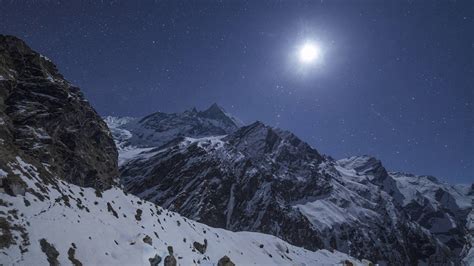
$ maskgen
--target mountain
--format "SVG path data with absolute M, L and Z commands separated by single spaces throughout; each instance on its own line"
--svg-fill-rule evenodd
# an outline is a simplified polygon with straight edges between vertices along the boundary
M 65 80 L 51 61 L 30 49 L 25 43 L 15 37 L 0 35 L 0 122 L 1 126 L 0 136 L 4 151 L 0 159 L 0 167 L 5 165 L 14 158 L 17 150 L 26 156 L 34 158 L 36 167 L 44 166 L 48 176 L 59 176 L 63 179 L 78 185 L 100 189 L 110 188 L 118 172 L 117 163 L 117 151 L 107 126 L 100 117 L 85 99 L 79 89 Z
M 212 226 L 237 231 L 254 231 L 275 235 L 295 245 L 314 250 L 321 248 L 333 249 L 347 253 L 358 258 L 366 258 L 382 264 L 460 263 L 460 250 L 465 244 L 467 214 L 472 208 L 471 187 L 454 187 L 441 183 L 430 177 L 411 177 L 397 173 L 389 173 L 377 159 L 369 156 L 353 157 L 336 161 L 330 157 L 321 154 L 290 132 L 267 126 L 258 121 L 226 135 L 198 137 L 178 135 L 166 144 L 148 148 L 129 158 L 120 167 L 121 181 L 126 191 L 187 217 Z M 416 206 L 412 203 L 416 198 L 408 196 L 421 193 L 432 204 Z M 426 193 L 428 183 L 434 194 Z M 446 222 L 451 219 L 452 223 L 447 226 Z M 432 210 L 429 206 L 440 207 Z
M 147 147 L 151 146 L 156 147 L 160 146 L 172 140 L 178 136 L 200 137 L 204 136 L 225 135 L 234 132 L 244 124 L 230 115 L 221 107 L 215 103 L 206 110 L 202 111 L 198 111 L 194 108 L 181 113 L 175 113 L 169 114 L 157 112 L 140 119 L 132 119 L 121 125 L 121 128 L 131 132 L 131 138 L 127 140 L 129 144 L 139 147 Z
M 382 189 L 391 194 L 397 204 L 402 207 L 412 220 L 426 228 L 458 255 L 461 251 L 465 244 L 466 229 L 465 225 L 469 213 L 472 209 L 474 196 L 472 186 L 451 186 L 447 184 L 439 182 L 435 177 L 429 176 L 418 176 L 404 173 L 394 172 L 377 181 Z
M 11 36 L 0 35 L 0 236 L 0 265 L 153 265 L 196 265 L 201 264 L 227 266 L 247 264 L 262 265 L 287 265 L 346 264 L 364 265 L 359 261 L 341 252 L 324 250 L 312 251 L 291 245 L 276 237 L 252 232 L 233 232 L 208 226 L 191 220 L 124 192 L 116 183 L 118 163 L 117 152 L 112 136 L 106 125 L 78 90 L 60 75 L 51 61 L 30 49 L 23 41 Z M 134 119 L 114 120 L 115 125 L 122 125 Z M 127 131 L 114 130 L 117 136 Z

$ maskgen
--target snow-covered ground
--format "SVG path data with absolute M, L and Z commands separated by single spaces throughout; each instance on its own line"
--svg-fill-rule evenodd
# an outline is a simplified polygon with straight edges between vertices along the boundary
M 143 201 L 132 195 L 126 194 L 119 188 L 115 187 L 102 193 L 96 193 L 93 189 L 79 187 L 60 180 L 55 184 L 45 185 L 36 168 L 17 157 L 15 162 L 9 165 L 12 171 L 27 183 L 29 191 L 23 196 L 19 195 L 15 197 L 3 194 L 0 209 L 0 219 L 9 221 L 8 232 L 3 230 L 3 234 L 12 234 L 15 243 L 0 252 L 0 264 L 9 265 L 48 265 L 46 253 L 50 254 L 50 259 L 56 260 L 63 266 L 79 261 L 84 265 L 149 265 L 149 259 L 158 255 L 162 262 L 169 253 L 168 247 L 172 246 L 178 265 L 216 265 L 220 258 L 227 256 L 237 265 L 337 265 L 348 259 L 357 266 L 363 263 L 339 252 L 323 250 L 313 252 L 289 244 L 274 236 L 251 232 L 232 232 L 207 226 L 193 221 L 148 202 Z M 202 254 L 194 246 L 194 242 L 207 243 L 205 250 Z M 51 253 L 51 245 L 57 252 Z M 36 193 L 44 195 L 42 199 Z

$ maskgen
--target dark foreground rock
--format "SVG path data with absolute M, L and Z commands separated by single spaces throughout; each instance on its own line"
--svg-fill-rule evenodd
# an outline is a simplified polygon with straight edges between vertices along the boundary
M 29 48 L 22 40 L 12 36 L 0 35 L 0 136 L 2 149 L 0 149 L 0 167 L 11 159 L 18 151 L 35 160 L 36 165 L 40 164 L 47 170 L 45 175 L 54 175 L 77 185 L 96 188 L 101 190 L 109 188 L 113 183 L 113 178 L 117 176 L 117 152 L 112 138 L 107 126 L 96 112 L 84 98 L 79 89 L 64 79 L 55 66 L 50 60 Z M 10 185 L 11 192 L 19 191 L 17 187 Z

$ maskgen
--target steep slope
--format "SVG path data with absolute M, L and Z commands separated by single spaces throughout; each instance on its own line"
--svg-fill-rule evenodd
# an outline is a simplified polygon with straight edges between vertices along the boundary
M 451 249 L 456 254 L 460 254 L 466 242 L 465 238 L 468 233 L 466 226 L 469 212 L 472 211 L 473 206 L 474 194 L 473 186 L 461 185 L 455 186 L 440 182 L 434 176 L 419 176 L 411 174 L 396 172 L 387 172 L 382 166 L 380 162 L 374 158 L 366 156 L 352 157 L 338 161 L 339 164 L 347 169 L 353 169 L 358 176 L 363 177 L 367 176 L 372 183 L 376 185 L 393 197 L 393 202 L 407 214 L 411 220 L 416 222 L 428 230 Z
M 258 121 L 226 136 L 198 138 L 178 138 L 163 146 L 142 152 L 121 166 L 122 183 L 127 191 L 188 217 L 213 226 L 236 230 L 258 231 L 275 235 L 296 245 L 311 249 L 324 248 L 336 249 L 360 258 L 368 258 L 375 262 L 394 264 L 439 263 L 458 262 L 456 255 L 430 232 L 414 221 L 394 199 L 373 181 L 388 173 L 377 160 L 343 161 L 338 162 L 320 154 L 291 133 L 266 126 Z
M 44 185 L 40 173 L 36 167 L 26 162 L 19 156 L 1 171 L 11 171 L 27 184 L 29 192 L 22 196 L 10 196 L 3 194 L 0 206 L 0 226 L 2 233 L 0 240 L 0 264 L 31 265 L 69 265 L 169 265 L 165 261 L 176 260 L 179 265 L 215 265 L 226 255 L 235 265 L 335 265 L 347 260 L 357 265 L 362 263 L 342 253 L 323 250 L 313 252 L 289 244 L 273 236 L 256 233 L 244 232 L 235 233 L 221 229 L 216 229 L 193 221 L 127 194 L 115 187 L 98 194 L 94 189 L 84 188 L 55 179 L 49 185 Z
M 465 263 L 465 265 L 470 265 L 474 264 L 474 209 L 472 209 L 468 216 L 466 224 L 466 227 L 468 231 L 468 233 L 466 236 L 466 243 L 461 253 L 461 257 L 463 258 L 463 263 Z
M 7 161 L 12 159 L 11 153 L 19 149 L 23 153 L 35 158 L 35 166 L 43 165 L 50 173 L 61 177 L 68 181 L 78 185 L 103 189 L 109 188 L 113 183 L 113 178 L 117 176 L 117 152 L 111 135 L 106 125 L 85 99 L 79 89 L 67 82 L 57 70 L 54 64 L 46 58 L 31 50 L 23 41 L 11 36 L 0 35 L 0 133 L 1 143 L 4 147 L 0 158 L 0 167 L 5 167 Z
M 391 194 L 397 204 L 402 207 L 411 219 L 429 230 L 439 239 L 453 250 L 456 254 L 460 253 L 465 243 L 465 237 L 468 232 L 465 226 L 468 214 L 472 210 L 474 194 L 471 186 L 452 186 L 438 181 L 435 177 L 429 176 L 419 176 L 403 173 L 394 172 L 376 181 L 387 193 Z
M 187 138 L 182 141 L 173 142 L 168 146 L 145 152 L 124 166 L 123 176 L 126 190 L 172 210 L 178 211 L 190 218 L 205 222 L 210 225 L 236 230 L 248 230 L 274 234 L 278 236 L 284 236 L 293 243 L 315 249 L 323 246 L 321 241 L 311 229 L 311 224 L 299 212 L 281 204 L 281 200 L 289 200 L 294 196 L 290 187 L 281 194 L 279 188 L 273 189 L 271 179 L 275 174 L 285 178 L 286 168 L 276 169 L 276 165 L 266 158 L 260 157 L 265 153 L 274 151 L 276 160 L 287 161 L 286 167 L 300 167 L 300 163 L 291 159 L 293 146 L 288 143 L 288 149 L 283 148 L 284 143 L 280 143 L 281 139 L 277 134 L 259 122 L 246 128 L 244 133 L 241 129 L 235 134 L 248 134 L 249 138 L 248 147 L 245 143 L 241 143 L 240 149 L 230 150 L 222 149 L 224 141 L 218 137 L 197 140 Z M 308 182 L 300 182 L 293 188 L 295 195 L 299 189 L 317 195 L 325 190 L 325 180 L 317 175 L 316 165 L 312 164 L 301 170 L 300 177 L 310 173 L 314 178 Z M 268 129 L 271 135 L 262 145 L 250 142 L 253 134 L 264 134 Z M 247 159 L 241 152 L 247 149 L 257 160 Z M 317 158 L 320 156 L 314 150 L 306 156 Z M 279 227 L 280 223 L 291 226 Z M 232 141 L 236 140 L 230 137 L 225 140 Z M 150 173 L 141 178 L 142 173 Z M 281 144 L 282 148 L 277 148 Z M 276 233 L 281 231 L 281 235 Z

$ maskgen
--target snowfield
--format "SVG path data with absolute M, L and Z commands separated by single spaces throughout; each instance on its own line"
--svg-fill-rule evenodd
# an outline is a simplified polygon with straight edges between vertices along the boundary
M 313 252 L 289 244 L 274 236 L 251 232 L 232 232 L 207 226 L 193 221 L 129 194 L 125 194 L 120 188 L 116 187 L 100 193 L 90 188 L 84 188 L 61 181 L 43 186 L 39 185 L 43 182 L 36 168 L 17 157 L 15 162 L 9 165 L 11 171 L 18 175 L 28 186 L 25 196 L 10 196 L 2 193 L 0 212 L 0 221 L 4 224 L 6 220 L 10 224 L 1 236 L 10 235 L 15 243 L 0 251 L 0 264 L 11 265 L 45 265 L 56 261 L 63 265 L 82 263 L 84 265 L 149 265 L 152 258 L 162 261 L 158 265 L 162 264 L 171 246 L 178 265 L 216 265 L 223 256 L 227 256 L 237 265 L 339 265 L 347 260 L 357 265 L 363 265 L 363 263 L 337 251 L 332 252 L 325 250 Z

